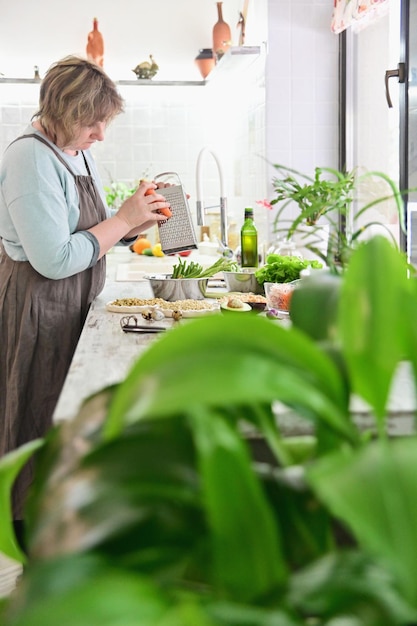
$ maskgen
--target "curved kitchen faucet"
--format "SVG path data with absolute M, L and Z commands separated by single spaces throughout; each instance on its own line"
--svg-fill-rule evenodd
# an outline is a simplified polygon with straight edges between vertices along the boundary
M 218 170 L 220 185 L 220 226 L 221 242 L 223 246 L 227 246 L 227 201 L 225 195 L 223 170 L 219 159 L 216 153 L 208 147 L 203 147 L 198 156 L 196 170 L 196 190 L 197 198 L 196 202 L 197 224 L 200 225 L 204 225 L 205 221 L 205 210 L 202 192 L 202 163 L 204 155 L 207 153 L 211 154 L 216 163 Z

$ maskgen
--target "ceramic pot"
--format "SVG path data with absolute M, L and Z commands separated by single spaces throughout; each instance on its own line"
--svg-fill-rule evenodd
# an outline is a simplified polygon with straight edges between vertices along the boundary
M 222 2 L 217 2 L 218 20 L 215 24 L 213 28 L 213 51 L 215 55 L 218 61 L 223 55 L 231 46 L 231 31 L 229 25 L 223 20 L 222 9 Z
M 208 49 L 200 49 L 199 53 L 195 59 L 195 62 L 200 72 L 201 76 L 205 79 L 214 67 L 216 62 L 216 60 L 212 48 Z
M 307 259 L 323 261 L 320 255 L 314 253 L 311 248 L 315 248 L 322 254 L 325 256 L 327 254 L 330 230 L 329 224 L 324 224 L 310 225 L 302 224 L 297 230 L 294 235 L 294 240 L 298 249 L 302 252 L 303 258 Z

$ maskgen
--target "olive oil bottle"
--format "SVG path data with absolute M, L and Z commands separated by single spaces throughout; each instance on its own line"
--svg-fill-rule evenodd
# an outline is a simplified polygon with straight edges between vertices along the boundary
M 247 207 L 244 214 L 244 222 L 241 231 L 241 267 L 258 267 L 258 236 L 257 229 L 254 222 L 253 212 L 253 208 Z

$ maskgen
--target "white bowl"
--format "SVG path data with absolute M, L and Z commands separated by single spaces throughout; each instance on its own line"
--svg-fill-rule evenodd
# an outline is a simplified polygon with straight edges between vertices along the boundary
M 155 298 L 161 298 L 167 301 L 186 300 L 186 299 L 201 300 L 206 297 L 208 278 L 172 278 L 172 274 L 156 274 L 143 277 L 149 280 L 153 293 Z

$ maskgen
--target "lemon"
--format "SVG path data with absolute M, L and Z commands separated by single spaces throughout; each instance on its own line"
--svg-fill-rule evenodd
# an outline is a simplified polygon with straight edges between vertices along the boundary
M 154 256 L 159 257 L 165 256 L 164 255 L 164 254 L 161 247 L 161 243 L 156 243 L 152 248 L 152 252 Z

